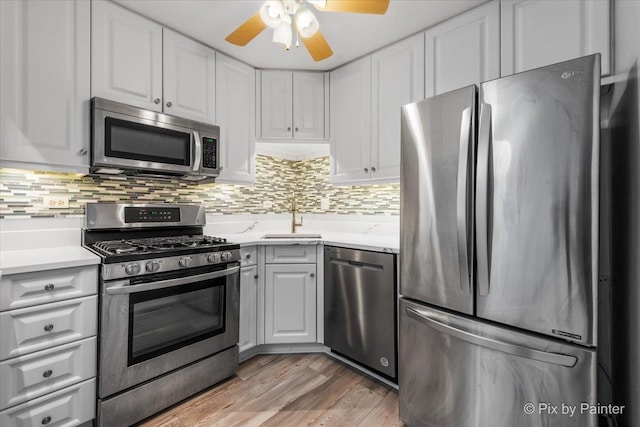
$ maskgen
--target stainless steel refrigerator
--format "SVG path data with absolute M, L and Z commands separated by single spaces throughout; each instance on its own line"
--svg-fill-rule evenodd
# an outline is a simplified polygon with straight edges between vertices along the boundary
M 401 174 L 400 321 L 399 368 L 400 418 L 410 426 L 449 427 L 520 426 L 565 426 L 596 427 L 597 417 L 587 405 L 596 403 L 596 377 L 598 254 L 599 116 L 600 56 L 592 55 L 449 92 L 402 107 L 401 123 L 402 159 Z

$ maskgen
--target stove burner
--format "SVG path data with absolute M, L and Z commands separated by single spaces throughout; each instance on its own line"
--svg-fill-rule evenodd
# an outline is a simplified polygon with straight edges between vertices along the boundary
M 219 245 L 219 244 L 226 243 L 226 239 L 208 236 L 177 236 L 173 237 L 150 238 L 136 239 L 127 239 L 97 242 L 92 246 L 104 255 L 113 255 L 135 253 L 160 252 L 178 249 L 197 248 Z

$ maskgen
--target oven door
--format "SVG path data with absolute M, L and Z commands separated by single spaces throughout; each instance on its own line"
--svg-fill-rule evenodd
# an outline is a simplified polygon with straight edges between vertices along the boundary
M 230 263 L 223 266 L 209 267 L 158 274 L 141 278 L 101 283 L 101 304 L 99 366 L 99 397 L 104 398 L 236 345 L 239 333 L 239 263 Z

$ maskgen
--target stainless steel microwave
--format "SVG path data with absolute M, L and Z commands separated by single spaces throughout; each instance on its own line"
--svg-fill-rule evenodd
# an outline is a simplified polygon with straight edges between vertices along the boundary
M 138 108 L 124 104 L 95 97 L 91 101 L 92 116 L 91 155 L 91 173 L 98 174 L 148 176 L 167 178 L 171 177 L 200 182 L 209 182 L 219 175 L 220 143 L 220 130 L 218 126 L 203 123 Z

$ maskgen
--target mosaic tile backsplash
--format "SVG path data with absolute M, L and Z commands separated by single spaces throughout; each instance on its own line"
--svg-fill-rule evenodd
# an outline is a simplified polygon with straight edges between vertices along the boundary
M 292 191 L 297 195 L 299 213 L 367 214 L 378 215 L 399 215 L 399 184 L 338 187 L 331 185 L 329 178 L 329 156 L 303 161 L 293 161 L 258 155 L 256 161 L 256 180 L 254 185 L 246 186 L 215 183 L 196 185 L 176 180 L 165 181 L 135 178 L 118 179 L 51 172 L 28 171 L 0 168 L 0 218 L 32 216 L 37 217 L 55 217 L 77 215 L 84 215 L 84 205 L 88 202 L 106 201 L 140 203 L 188 203 L 205 205 L 207 213 L 222 214 L 251 214 L 284 213 L 289 211 Z M 64 196 L 69 198 L 69 208 L 43 208 L 43 196 Z M 320 200 L 324 197 L 330 198 L 330 210 L 320 210 Z M 272 206 L 268 208 L 263 207 L 263 201 L 272 201 Z

